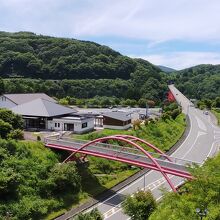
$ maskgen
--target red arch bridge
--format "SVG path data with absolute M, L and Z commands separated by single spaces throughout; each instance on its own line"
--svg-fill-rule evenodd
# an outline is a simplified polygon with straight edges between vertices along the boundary
M 190 166 L 194 164 L 194 162 L 187 160 L 182 159 L 169 156 L 164 153 L 159 149 L 150 143 L 146 142 L 146 141 L 136 137 L 128 135 L 115 135 L 96 139 L 92 141 L 88 141 L 78 140 L 67 138 L 58 138 L 55 136 L 51 136 L 44 139 L 46 147 L 69 151 L 70 155 L 63 161 L 66 162 L 74 158 L 76 154 L 80 154 L 84 156 L 89 155 L 126 163 L 136 166 L 149 169 L 158 171 L 162 174 L 169 184 L 173 191 L 177 191 L 175 187 L 171 181 L 168 175 L 169 174 L 181 177 L 187 179 L 193 179 L 192 175 L 187 171 L 187 166 Z M 146 147 L 154 150 L 154 152 L 148 152 Z M 117 141 L 119 145 L 114 144 L 110 144 L 109 141 L 114 143 Z

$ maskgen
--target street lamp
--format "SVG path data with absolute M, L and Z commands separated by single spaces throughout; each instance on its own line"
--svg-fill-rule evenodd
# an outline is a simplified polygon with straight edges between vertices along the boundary
M 202 217 L 206 217 L 208 213 L 208 210 L 206 209 L 203 210 L 199 208 L 196 208 L 196 212 L 200 217 L 201 220 L 204 218 Z

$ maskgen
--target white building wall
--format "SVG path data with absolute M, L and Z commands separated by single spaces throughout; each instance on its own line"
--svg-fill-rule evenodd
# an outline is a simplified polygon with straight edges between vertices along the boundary
M 76 133 L 84 133 L 90 131 L 94 129 L 94 120 L 93 118 L 89 118 L 84 120 L 71 120 L 59 118 L 55 118 L 52 120 L 48 121 L 47 125 L 49 130 L 62 131 L 64 131 L 64 125 L 65 123 L 70 124 L 74 124 L 74 128 L 73 132 Z M 87 123 L 87 127 L 83 128 L 82 129 L 82 125 L 83 123 Z M 55 127 L 55 123 L 57 123 L 57 127 Z
M 111 129 L 120 130 L 125 130 L 130 128 L 131 126 L 131 124 L 128 124 L 124 126 L 120 126 L 106 125 L 102 126 L 107 129 Z
M 5 108 L 9 109 L 16 106 L 16 104 L 4 96 L 0 96 L 0 108 Z

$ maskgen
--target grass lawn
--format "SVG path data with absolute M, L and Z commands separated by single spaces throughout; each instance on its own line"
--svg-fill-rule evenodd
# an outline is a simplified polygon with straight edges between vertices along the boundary
M 100 131 L 96 131 L 88 134 L 80 135 L 72 135 L 72 139 L 73 138 L 88 140 L 92 140 L 101 137 L 117 134 L 127 134 L 136 136 L 146 140 L 155 145 L 164 151 L 168 151 L 179 139 L 182 135 L 185 129 L 185 117 L 182 113 L 174 120 L 170 120 L 162 121 L 164 120 L 159 120 L 154 123 L 149 123 L 147 126 L 143 125 L 137 130 L 132 129 L 125 131 L 105 129 Z M 86 170 L 84 168 L 80 170 L 82 178 L 84 178 L 83 185 L 84 183 L 84 189 L 90 196 L 94 196 L 105 190 L 110 188 L 140 170 L 140 168 L 135 168 L 127 164 L 122 163 L 103 159 L 94 157 L 88 157 L 89 163 Z M 95 181 L 90 181 L 92 176 L 95 176 Z
M 218 125 L 220 125 L 220 109 L 212 109 L 211 112 L 215 115 L 218 120 Z
M 136 130 L 131 129 L 129 130 L 117 130 L 105 129 L 97 131 L 82 135 L 72 135 L 72 138 L 88 140 L 93 140 L 97 138 L 111 135 L 122 134 L 126 134 L 136 136 L 142 139 L 146 140 L 155 145 L 159 148 L 164 151 L 168 151 L 179 139 L 182 135 L 185 129 L 186 124 L 185 123 L 185 117 L 183 114 L 179 114 L 175 120 L 168 120 L 164 121 L 160 119 L 154 123 L 149 123 L 146 127 L 145 125 L 141 125 L 140 129 Z
M 73 204 L 70 208 L 83 203 L 89 199 L 95 197 L 102 192 L 113 187 L 114 186 L 140 170 L 140 168 L 131 166 L 127 164 L 114 161 L 107 160 L 100 158 L 92 157 L 88 157 L 89 162 L 82 165 L 78 165 L 78 171 L 81 177 L 82 189 L 82 195 L 79 202 Z M 139 129 L 135 130 L 131 129 L 126 131 L 114 130 L 106 129 L 89 133 L 82 135 L 72 135 L 72 138 L 87 140 L 92 140 L 101 137 L 117 134 L 127 134 L 136 136 L 146 140 L 150 142 L 158 147 L 164 151 L 169 150 L 179 139 L 182 135 L 184 131 L 186 126 L 185 121 L 185 117 L 182 113 L 174 120 L 168 120 L 164 121 L 160 119 L 154 123 L 150 123 L 147 125 L 142 125 Z M 58 215 L 63 213 L 66 210 L 62 210 L 54 213 L 48 216 L 47 220 L 52 219 Z

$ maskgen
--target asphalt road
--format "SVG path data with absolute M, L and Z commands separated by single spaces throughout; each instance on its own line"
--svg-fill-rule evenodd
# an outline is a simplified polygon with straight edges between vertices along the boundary
M 219 149 L 220 145 L 220 128 L 216 126 L 212 123 L 210 115 L 205 115 L 202 111 L 197 109 L 193 107 L 191 102 L 179 91 L 172 85 L 169 87 L 175 97 L 177 101 L 182 107 L 184 113 L 188 114 L 190 121 L 191 125 L 189 133 L 182 145 L 171 155 L 175 157 L 197 162 L 202 163 L 209 157 L 213 156 Z M 104 201 L 99 203 L 87 211 L 91 210 L 93 208 L 97 207 L 99 211 L 104 215 L 104 219 L 113 220 L 126 220 L 130 218 L 123 213 L 121 207 L 121 203 L 126 195 L 132 194 L 138 190 L 143 189 L 150 189 L 157 200 L 161 199 L 161 187 L 165 188 L 170 191 L 171 189 L 163 177 L 159 172 L 155 171 L 151 171 L 146 174 L 130 184 L 120 190 L 113 196 L 109 198 Z M 175 186 L 179 185 L 185 180 L 175 176 L 169 175 L 171 179 Z

